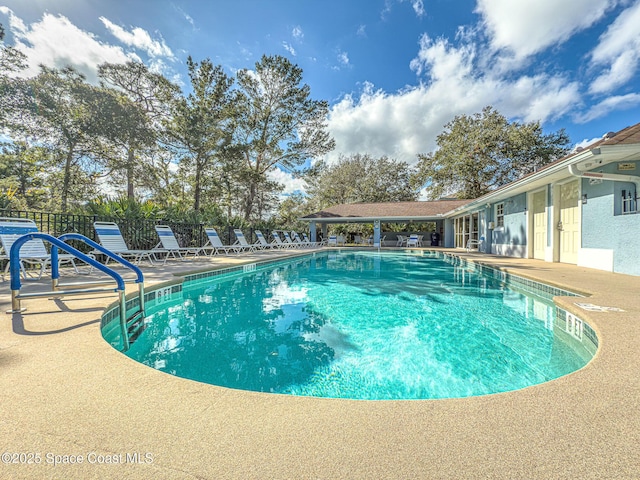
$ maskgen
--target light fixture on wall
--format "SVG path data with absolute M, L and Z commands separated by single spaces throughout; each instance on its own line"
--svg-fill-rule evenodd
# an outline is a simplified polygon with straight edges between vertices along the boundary
M 587 204 L 587 195 L 586 193 L 582 195 L 582 204 Z

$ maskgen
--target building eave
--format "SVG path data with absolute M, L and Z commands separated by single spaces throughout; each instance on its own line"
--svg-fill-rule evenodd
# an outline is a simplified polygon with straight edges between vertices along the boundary
M 443 214 L 447 218 L 471 211 L 477 211 L 480 207 L 499 202 L 507 198 L 523 193 L 538 189 L 550 183 L 557 183 L 571 178 L 568 168 L 571 165 L 579 165 L 584 169 L 597 168 L 613 162 L 625 161 L 634 158 L 640 161 L 640 144 L 603 145 L 590 149 L 581 151 L 559 162 L 513 182 L 455 209 Z

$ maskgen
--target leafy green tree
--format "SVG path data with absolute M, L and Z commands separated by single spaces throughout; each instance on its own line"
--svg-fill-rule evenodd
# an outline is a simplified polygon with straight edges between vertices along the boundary
M 470 116 L 464 115 L 457 116 L 445 126 L 445 131 L 437 137 L 438 149 L 434 152 L 419 155 L 419 174 L 416 178 L 427 183 L 427 192 L 430 198 L 435 199 L 444 195 L 449 196 L 454 195 L 460 198 L 477 198 L 496 188 L 508 183 L 566 154 L 569 149 L 569 138 L 563 130 L 549 134 L 543 134 L 539 122 L 524 123 L 508 122 L 506 118 L 491 107 L 485 107 L 481 113 Z
M 12 47 L 6 46 L 3 41 L 4 37 L 4 29 L 0 23 L 0 129 L 12 130 L 14 126 L 19 125 L 21 120 L 21 113 L 26 107 L 28 95 L 27 83 L 24 79 L 13 77 L 10 75 L 26 68 L 26 57 L 19 51 Z
M 313 174 L 308 177 L 309 193 L 320 208 L 335 204 L 363 202 L 385 202 L 412 201 L 417 198 L 417 193 L 411 183 L 413 171 L 407 163 L 390 159 L 385 156 L 376 159 L 368 155 L 355 154 L 350 156 L 341 156 L 337 163 L 331 165 L 321 162 L 313 169 Z
M 306 231 L 309 225 L 307 222 L 302 222 L 298 219 L 316 211 L 313 205 L 309 200 L 309 197 L 299 193 L 295 193 L 282 200 L 279 206 L 276 217 L 276 221 L 279 226 L 287 230 Z
M 325 128 L 329 103 L 310 99 L 310 86 L 300 84 L 302 80 L 302 69 L 282 56 L 263 56 L 253 71 L 240 70 L 237 75 L 239 95 L 235 103 L 236 107 L 234 142 L 240 152 L 241 169 L 245 172 L 242 177 L 245 184 L 243 191 L 243 215 L 246 220 L 251 218 L 260 194 L 260 188 L 269 185 L 264 181 L 267 172 L 279 165 L 289 171 L 293 171 L 308 159 L 318 157 L 332 150 L 336 144 Z
M 74 192 L 74 188 L 92 181 L 91 173 L 100 170 L 94 161 L 102 156 L 102 151 L 105 147 L 101 134 L 107 126 L 102 111 L 107 98 L 102 90 L 85 82 L 84 76 L 70 67 L 59 70 L 42 66 L 40 74 L 30 80 L 31 94 L 31 106 L 28 120 L 21 125 L 19 133 L 34 137 L 40 145 L 46 146 L 52 153 L 52 158 L 62 174 L 60 189 L 60 206 L 63 212 L 67 210 L 70 197 L 81 198 L 85 191 Z
M 5 196 L 12 199 L 11 206 L 18 209 L 41 209 L 44 205 L 49 192 L 45 186 L 47 182 L 46 168 L 50 163 L 48 151 L 42 147 L 30 146 L 25 142 L 16 141 L 3 144 L 0 153 L 0 191 L 4 192 Z
M 126 187 L 126 193 L 129 198 L 134 198 L 136 185 L 146 185 L 152 187 L 152 183 L 145 182 L 153 173 L 153 156 L 160 132 L 161 121 L 169 116 L 168 106 L 171 100 L 178 92 L 178 88 L 160 74 L 149 71 L 145 65 L 139 62 L 129 62 L 125 64 L 101 64 L 98 73 L 103 86 L 109 88 L 113 97 L 110 111 L 105 111 L 110 117 L 108 135 L 113 147 L 113 153 L 108 160 L 109 175 L 115 174 L 117 184 L 123 180 Z
M 228 146 L 231 136 L 230 108 L 232 79 L 225 74 L 221 66 L 215 66 L 208 58 L 197 64 L 190 56 L 187 60 L 192 91 L 189 95 L 180 97 L 173 104 L 172 119 L 166 124 L 169 143 L 181 159 L 181 168 L 191 173 L 193 194 L 193 209 L 198 213 L 201 209 L 203 189 L 209 184 L 224 148 Z

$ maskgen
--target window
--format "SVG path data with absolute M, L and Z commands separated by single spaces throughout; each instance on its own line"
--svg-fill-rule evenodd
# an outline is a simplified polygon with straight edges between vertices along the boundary
M 638 213 L 638 208 L 637 199 L 634 193 L 630 190 L 622 190 L 621 199 L 622 214 Z
M 496 218 L 496 227 L 499 228 L 504 226 L 504 204 L 502 203 L 498 203 L 500 204 L 496 204 L 495 208 Z

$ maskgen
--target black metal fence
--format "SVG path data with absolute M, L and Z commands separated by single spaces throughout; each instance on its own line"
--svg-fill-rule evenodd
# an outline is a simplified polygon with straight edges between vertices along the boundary
M 118 225 L 127 245 L 131 249 L 151 249 L 158 245 L 159 239 L 155 229 L 155 225 L 166 225 L 170 227 L 182 247 L 191 247 L 202 246 L 208 241 L 204 224 L 195 224 L 174 222 L 162 220 L 137 219 L 133 220 L 97 215 L 76 215 L 72 214 L 8 210 L 0 210 L 0 217 L 23 218 L 34 220 L 40 232 L 49 234 L 57 237 L 65 233 L 78 233 L 98 242 L 93 224 L 98 221 L 113 222 Z M 233 231 L 234 227 L 230 225 L 214 225 L 223 243 L 230 244 L 235 242 Z M 253 242 L 254 227 L 244 232 L 248 241 Z M 79 248 L 86 250 L 82 245 L 73 245 Z

